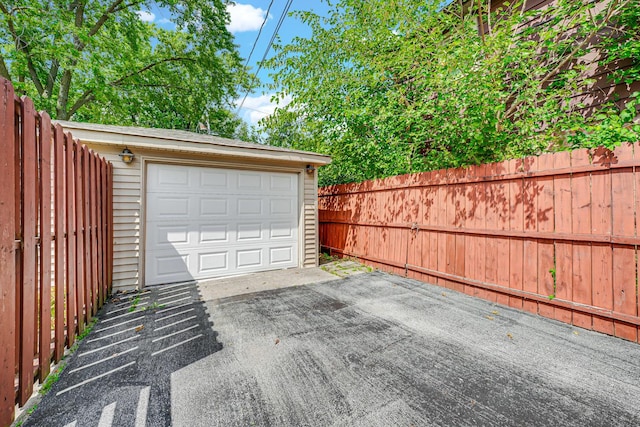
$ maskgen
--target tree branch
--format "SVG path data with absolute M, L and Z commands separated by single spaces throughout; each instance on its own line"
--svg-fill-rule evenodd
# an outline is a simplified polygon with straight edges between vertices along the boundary
M 92 92 L 92 90 L 86 90 L 83 94 L 74 104 L 69 110 L 68 115 L 69 118 L 73 116 L 78 110 L 79 109 L 88 103 L 94 100 L 95 96 Z
M 120 6 L 115 9 L 114 12 L 118 12 L 140 4 L 143 3 L 144 0 L 137 0 Z
M 67 69 L 63 73 L 62 79 L 61 80 L 56 109 L 56 119 L 61 120 L 67 120 L 69 116 L 68 117 L 67 110 L 68 98 L 72 77 L 71 71 Z
M 482 12 L 482 7 L 481 0 L 477 0 L 478 14 L 479 23 L 478 24 L 481 38 L 483 45 L 484 45 L 486 41 L 485 38 L 485 33 L 483 17 Z
M 64 91 L 63 88 L 70 85 L 71 75 L 69 72 L 65 71 L 61 84 L 61 89 L 58 101 L 58 119 L 67 119 L 71 117 L 81 108 L 87 104 L 95 100 L 95 95 L 92 89 L 86 90 L 76 101 L 67 112 L 65 108 L 68 101 L 68 91 Z M 128 74 L 112 82 L 108 83 L 111 86 L 121 86 L 127 79 L 145 72 L 163 63 L 181 61 L 195 61 L 194 59 L 185 57 L 173 57 L 171 58 L 166 58 L 150 64 L 138 70 Z M 153 87 L 159 87 L 165 85 L 157 85 L 150 84 L 140 86 Z
M 491 0 L 488 0 L 487 13 L 487 18 L 488 34 L 491 35 L 492 33 L 491 13 Z
M 124 0 L 115 0 L 103 14 L 98 19 L 89 31 L 88 36 L 90 37 L 96 34 L 102 27 L 109 17 L 117 8 Z
M 51 96 L 55 82 L 59 69 L 59 63 L 57 59 L 53 59 L 49 72 L 47 76 L 47 84 L 43 95 L 46 99 Z
M 84 12 L 85 4 L 83 1 L 79 0 L 75 5 L 75 21 L 74 23 L 77 28 L 81 28 L 84 22 Z
M 11 81 L 11 78 L 8 70 L 6 64 L 4 57 L 0 54 L 0 76 L 1 76 L 10 81 Z
M 195 59 L 186 57 L 172 57 L 170 58 L 166 58 L 153 63 L 149 64 L 142 68 L 136 71 L 130 73 L 122 77 L 117 80 L 110 82 L 109 85 L 113 86 L 117 86 L 121 84 L 126 80 L 132 77 L 143 73 L 155 67 L 164 63 L 170 62 L 174 62 L 185 61 L 195 62 Z

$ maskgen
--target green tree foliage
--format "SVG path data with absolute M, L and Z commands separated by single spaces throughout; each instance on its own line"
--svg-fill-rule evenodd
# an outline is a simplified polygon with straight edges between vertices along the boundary
M 269 144 L 323 152 L 333 157 L 333 164 L 321 169 L 321 184 L 339 183 L 412 172 L 495 161 L 547 151 L 604 143 L 610 146 L 638 138 L 640 128 L 631 124 L 635 114 L 635 99 L 621 111 L 609 104 L 597 114 L 587 115 L 572 96 L 593 82 L 585 79 L 585 58 L 597 52 L 603 53 L 601 65 L 627 57 L 632 64 L 617 75 L 619 81 L 638 79 L 638 14 L 640 3 L 634 0 L 613 0 L 597 2 L 562 0 L 548 10 L 525 12 L 519 0 L 488 15 L 488 1 L 472 1 L 443 7 L 441 1 L 407 0 L 339 0 L 325 18 L 310 12 L 298 12 L 295 16 L 312 29 L 310 38 L 297 38 L 289 45 L 277 46 L 278 54 L 269 64 L 274 70 L 274 88 L 281 88 L 280 96 L 290 95 L 294 100 L 261 123 Z M 543 25 L 524 25 L 539 22 Z
M 231 136 L 241 122 L 228 109 L 239 85 L 246 85 L 247 79 L 231 35 L 226 28 L 228 17 L 223 0 L 67 0 L 15 0 L 0 2 L 0 75 L 12 81 L 17 90 L 33 98 L 37 108 L 45 110 L 54 118 L 113 124 L 176 128 L 196 130 L 199 123 L 208 123 L 211 130 L 225 136 Z M 139 11 L 149 9 L 153 4 L 162 7 L 175 25 L 174 31 L 140 19 Z

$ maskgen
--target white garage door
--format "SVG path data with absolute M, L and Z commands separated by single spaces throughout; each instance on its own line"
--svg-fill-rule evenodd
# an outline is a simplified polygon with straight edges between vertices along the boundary
M 145 266 L 146 284 L 157 284 L 208 278 L 298 266 L 298 174 L 173 165 L 148 164 L 147 176 Z

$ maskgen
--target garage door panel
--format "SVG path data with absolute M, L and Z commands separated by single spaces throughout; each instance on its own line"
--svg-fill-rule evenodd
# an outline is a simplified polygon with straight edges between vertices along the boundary
M 155 268 L 159 277 L 173 276 L 172 275 L 188 273 L 189 255 L 190 254 L 168 253 L 166 254 L 158 254 L 154 258 Z
M 229 255 L 229 251 L 216 251 L 206 252 L 206 251 L 198 254 L 198 274 L 220 273 L 229 270 L 228 259 Z
M 259 222 L 255 222 L 253 223 L 238 223 L 236 227 L 236 241 L 240 242 L 262 240 L 263 238 L 263 232 L 264 228 L 263 223 Z
M 159 246 L 167 246 L 183 244 L 189 244 L 190 242 L 188 225 L 153 225 L 154 232 L 150 234 L 156 237 L 155 244 Z
M 261 192 L 264 188 L 264 178 L 262 174 L 255 172 L 239 172 L 237 175 L 237 189 L 241 191 L 250 191 Z
M 278 268 L 295 267 L 298 262 L 298 209 L 297 174 L 172 165 L 149 164 L 147 176 L 145 258 L 146 284 L 155 284 L 216 277 Z
M 273 240 L 282 239 L 289 239 L 293 238 L 293 228 L 296 226 L 290 222 L 279 222 L 275 223 L 269 223 L 269 238 Z
M 241 249 L 236 251 L 236 267 L 239 269 L 263 267 L 263 250 L 258 248 L 253 248 L 251 249 Z
M 223 216 L 227 216 L 232 213 L 229 210 L 229 203 L 227 199 L 220 197 L 214 198 L 200 198 L 199 209 L 199 217 L 205 218 L 208 217 Z M 194 219 L 198 219 L 198 215 L 196 215 Z
M 201 244 L 212 243 L 217 244 L 222 243 L 229 242 L 229 232 L 227 224 L 220 224 L 206 225 L 206 224 L 200 226 L 198 234 L 198 240 Z
M 162 222 L 164 223 L 155 223 L 147 224 L 146 231 L 146 247 L 160 250 L 164 249 L 168 249 L 182 245 L 183 246 L 189 246 L 193 244 L 193 235 L 192 231 L 187 223 Z
M 204 170 L 206 171 L 200 171 L 199 178 L 200 186 L 205 189 L 210 190 L 220 190 L 224 192 L 229 186 L 229 175 L 227 171 L 219 170 L 214 170 L 210 171 Z
M 158 189 L 166 190 L 171 189 L 173 190 L 183 188 L 189 188 L 190 176 L 189 171 L 185 169 L 175 168 L 157 168 L 150 173 L 154 174 L 150 177 L 148 191 L 152 192 Z
M 174 218 L 188 218 L 190 210 L 190 201 L 188 196 L 180 197 L 175 197 L 160 195 L 152 197 L 152 204 L 154 211 L 154 216 L 160 220 L 169 217 Z
M 237 199 L 237 214 L 240 216 L 250 216 L 254 217 L 263 214 L 263 200 L 259 197 L 247 198 L 249 197 L 245 197 Z
M 269 211 L 270 215 L 285 216 L 291 216 L 295 209 L 294 202 L 291 198 L 283 199 L 273 199 L 269 200 Z
M 269 250 L 270 264 L 275 265 L 292 263 L 293 259 L 293 246 L 286 246 L 282 247 L 270 248 Z
M 269 192 L 273 194 L 280 194 L 291 195 L 291 194 L 297 186 L 296 177 L 292 175 L 288 174 L 274 174 L 269 177 Z

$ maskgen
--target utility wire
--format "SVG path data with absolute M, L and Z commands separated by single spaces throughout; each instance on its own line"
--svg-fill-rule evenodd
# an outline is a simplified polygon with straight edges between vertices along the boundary
M 241 110 L 249 94 L 253 88 L 253 86 L 258 75 L 274 41 L 286 17 L 293 0 L 288 0 L 275 28 L 271 38 L 266 48 L 258 67 L 244 96 L 242 101 L 237 109 L 236 114 Z
M 269 18 L 269 14 L 272 6 L 275 0 L 271 0 L 269 5 L 267 9 L 265 17 L 260 27 L 259 31 L 251 49 L 251 50 L 245 62 L 245 68 L 246 68 L 252 56 L 260 37 L 264 26 Z

